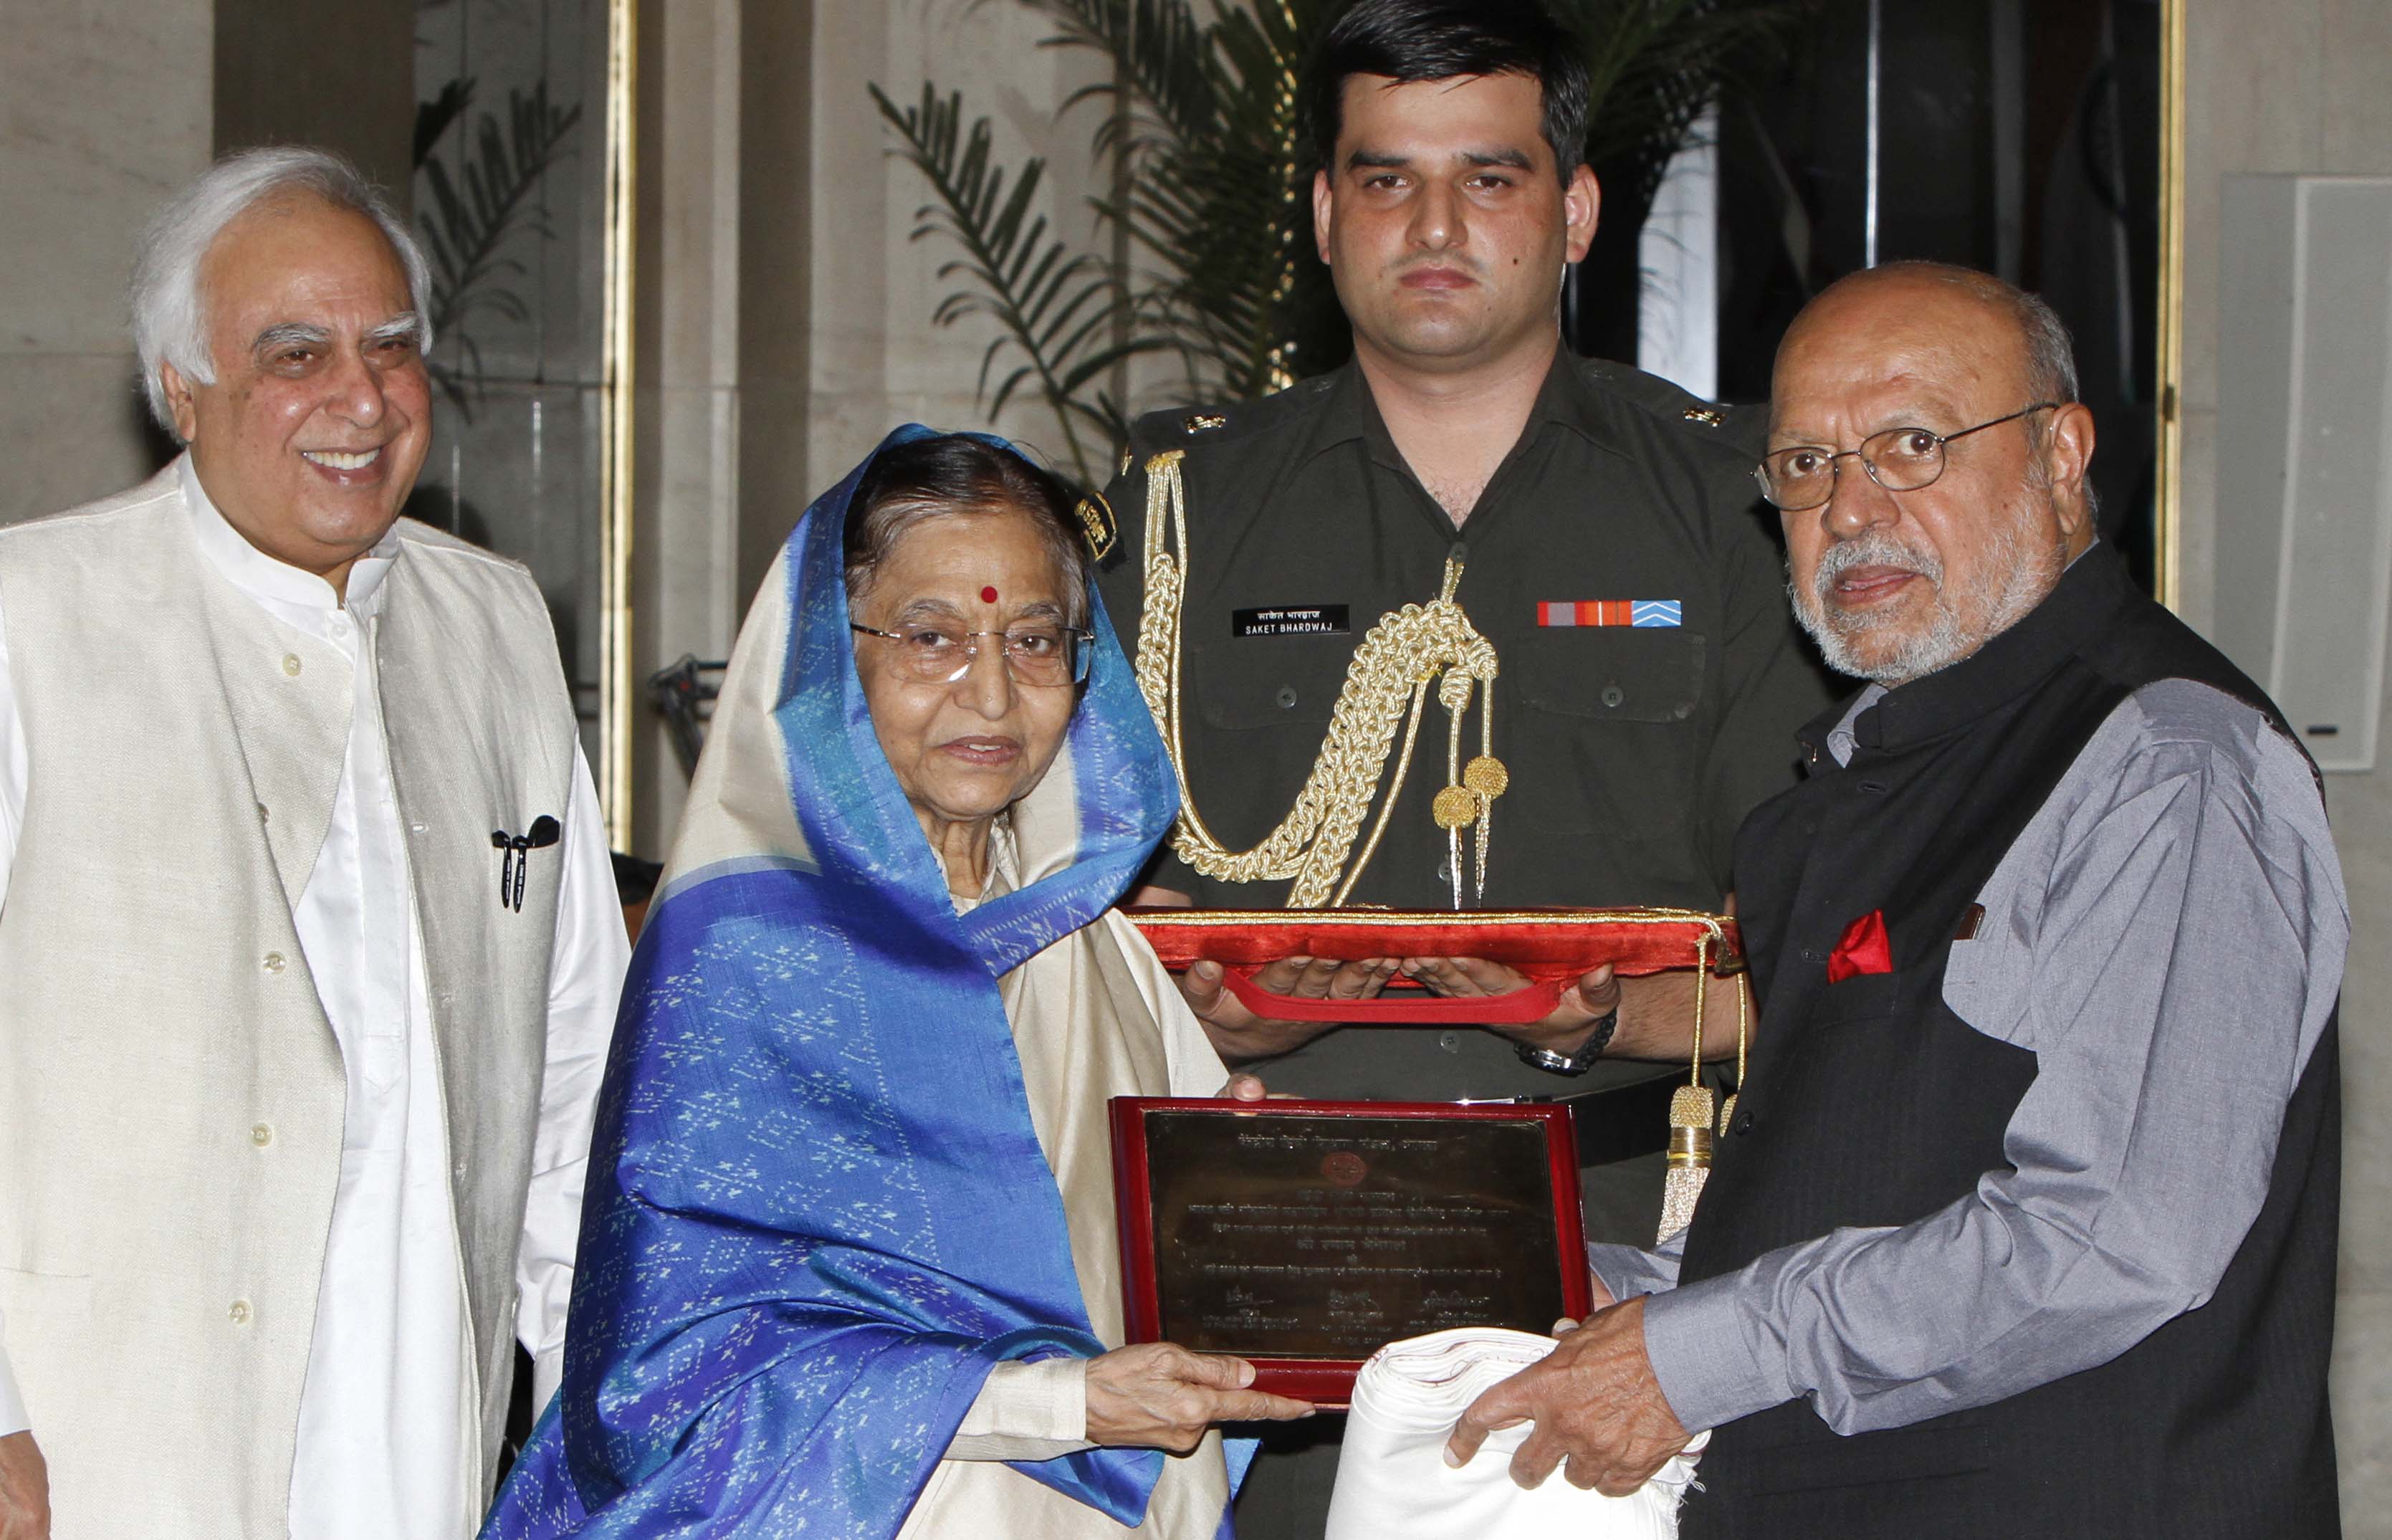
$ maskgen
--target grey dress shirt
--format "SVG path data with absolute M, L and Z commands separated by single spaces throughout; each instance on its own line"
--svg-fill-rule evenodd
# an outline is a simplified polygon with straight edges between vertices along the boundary
M 2124 700 L 2084 749 L 1979 894 L 1985 912 L 1973 939 L 1952 945 L 1944 1001 L 1972 1028 L 2036 1053 L 2038 1071 L 2004 1134 L 2008 1168 L 1988 1169 L 1969 1196 L 1902 1227 L 1844 1229 L 1765 1254 L 1740 1271 L 1678 1289 L 1676 1248 L 1589 1247 L 1594 1269 L 1618 1299 L 1646 1293 L 1645 1344 L 1664 1395 L 1690 1430 L 1715 1426 L 1800 1396 L 1840 1433 L 1892 1428 L 1999 1400 L 2116 1358 L 2170 1318 L 2205 1303 L 2263 1205 L 2285 1107 L 2334 1006 L 2349 937 L 2347 898 L 2308 763 L 2251 708 L 2203 685 L 2164 680 Z M 1828 741 L 1840 762 L 1852 752 L 1851 723 L 1883 692 L 1870 690 Z

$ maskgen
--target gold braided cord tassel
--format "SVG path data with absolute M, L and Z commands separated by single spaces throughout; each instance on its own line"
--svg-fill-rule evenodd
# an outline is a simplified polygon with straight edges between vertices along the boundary
M 1712 1156 L 1711 1094 L 1708 1087 L 1681 1087 L 1672 1096 L 1662 1212 L 1656 1241 L 1665 1242 L 1690 1223 L 1708 1176 Z
M 1450 760 L 1459 759 L 1460 721 L 1476 686 L 1490 686 L 1499 671 L 1495 649 L 1475 628 L 1453 597 L 1462 567 L 1449 560 L 1438 598 L 1424 605 L 1406 605 L 1373 624 L 1356 649 L 1321 750 L 1291 811 L 1276 829 L 1247 851 L 1230 851 L 1204 824 L 1189 780 L 1181 724 L 1182 615 L 1188 551 L 1182 452 L 1175 449 L 1149 459 L 1144 572 L 1145 602 L 1135 661 L 1139 687 L 1162 731 L 1183 803 L 1172 847 L 1198 872 L 1219 881 L 1244 882 L 1293 879 L 1288 907 L 1315 908 L 1345 901 L 1377 847 L 1407 775 L 1430 685 L 1453 717 Z M 1468 771 L 1454 763 L 1433 814 L 1453 834 L 1459 907 L 1459 829 L 1478 826 L 1478 886 L 1483 893 L 1488 806 L 1508 777 L 1488 751 Z M 1385 771 L 1400 723 L 1404 746 L 1388 796 L 1359 860 L 1346 866 Z M 1483 695 L 1481 744 L 1491 748 L 1491 687 Z
M 1662 1214 L 1656 1240 L 1665 1242 L 1691 1222 L 1711 1164 L 1715 1120 L 1712 1092 L 1700 1082 L 1712 937 L 1707 936 L 1697 941 L 1697 962 L 1690 1083 L 1672 1093 Z M 1744 1024 L 1740 1009 L 1739 1048 L 1743 1043 Z

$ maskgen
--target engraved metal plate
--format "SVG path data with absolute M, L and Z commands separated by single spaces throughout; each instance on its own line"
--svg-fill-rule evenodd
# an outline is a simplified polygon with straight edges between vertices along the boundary
M 1501 1325 L 1544 1333 L 1560 1315 L 1583 1315 L 1590 1307 L 1580 1223 L 1575 1145 L 1566 1106 L 1276 1102 L 1259 1103 L 1120 1098 L 1112 1104 L 1130 1337 L 1254 1359 L 1267 1387 L 1337 1403 L 1360 1361 L 1386 1342 L 1457 1325 Z

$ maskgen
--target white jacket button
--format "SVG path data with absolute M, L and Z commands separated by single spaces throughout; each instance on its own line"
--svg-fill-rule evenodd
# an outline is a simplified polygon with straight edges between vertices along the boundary
M 273 1140 L 273 1131 L 269 1124 L 261 1122 L 254 1125 L 250 1132 L 254 1145 L 262 1148 L 270 1144 Z
M 268 951 L 261 959 L 264 970 L 270 973 L 279 973 L 284 971 L 288 963 L 283 954 L 277 951 Z
M 287 676 L 297 677 L 302 672 L 302 659 L 295 654 L 286 654 L 282 660 L 282 669 Z
M 228 1318 L 234 1325 L 244 1325 L 250 1322 L 253 1313 L 251 1304 L 246 1299 L 235 1299 L 228 1308 Z

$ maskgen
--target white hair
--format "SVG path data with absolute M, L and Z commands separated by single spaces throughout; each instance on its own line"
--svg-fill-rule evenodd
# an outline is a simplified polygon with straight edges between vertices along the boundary
M 311 147 L 280 146 L 243 150 L 219 160 L 168 203 L 141 235 L 129 289 L 133 328 L 149 408 L 166 431 L 180 437 L 160 375 L 161 363 L 171 363 L 188 381 L 212 385 L 216 378 L 200 274 L 204 256 L 225 228 L 244 213 L 270 200 L 302 195 L 370 218 L 387 239 L 407 277 L 421 351 L 431 347 L 431 274 L 421 249 L 387 199 L 351 163 L 333 153 Z

